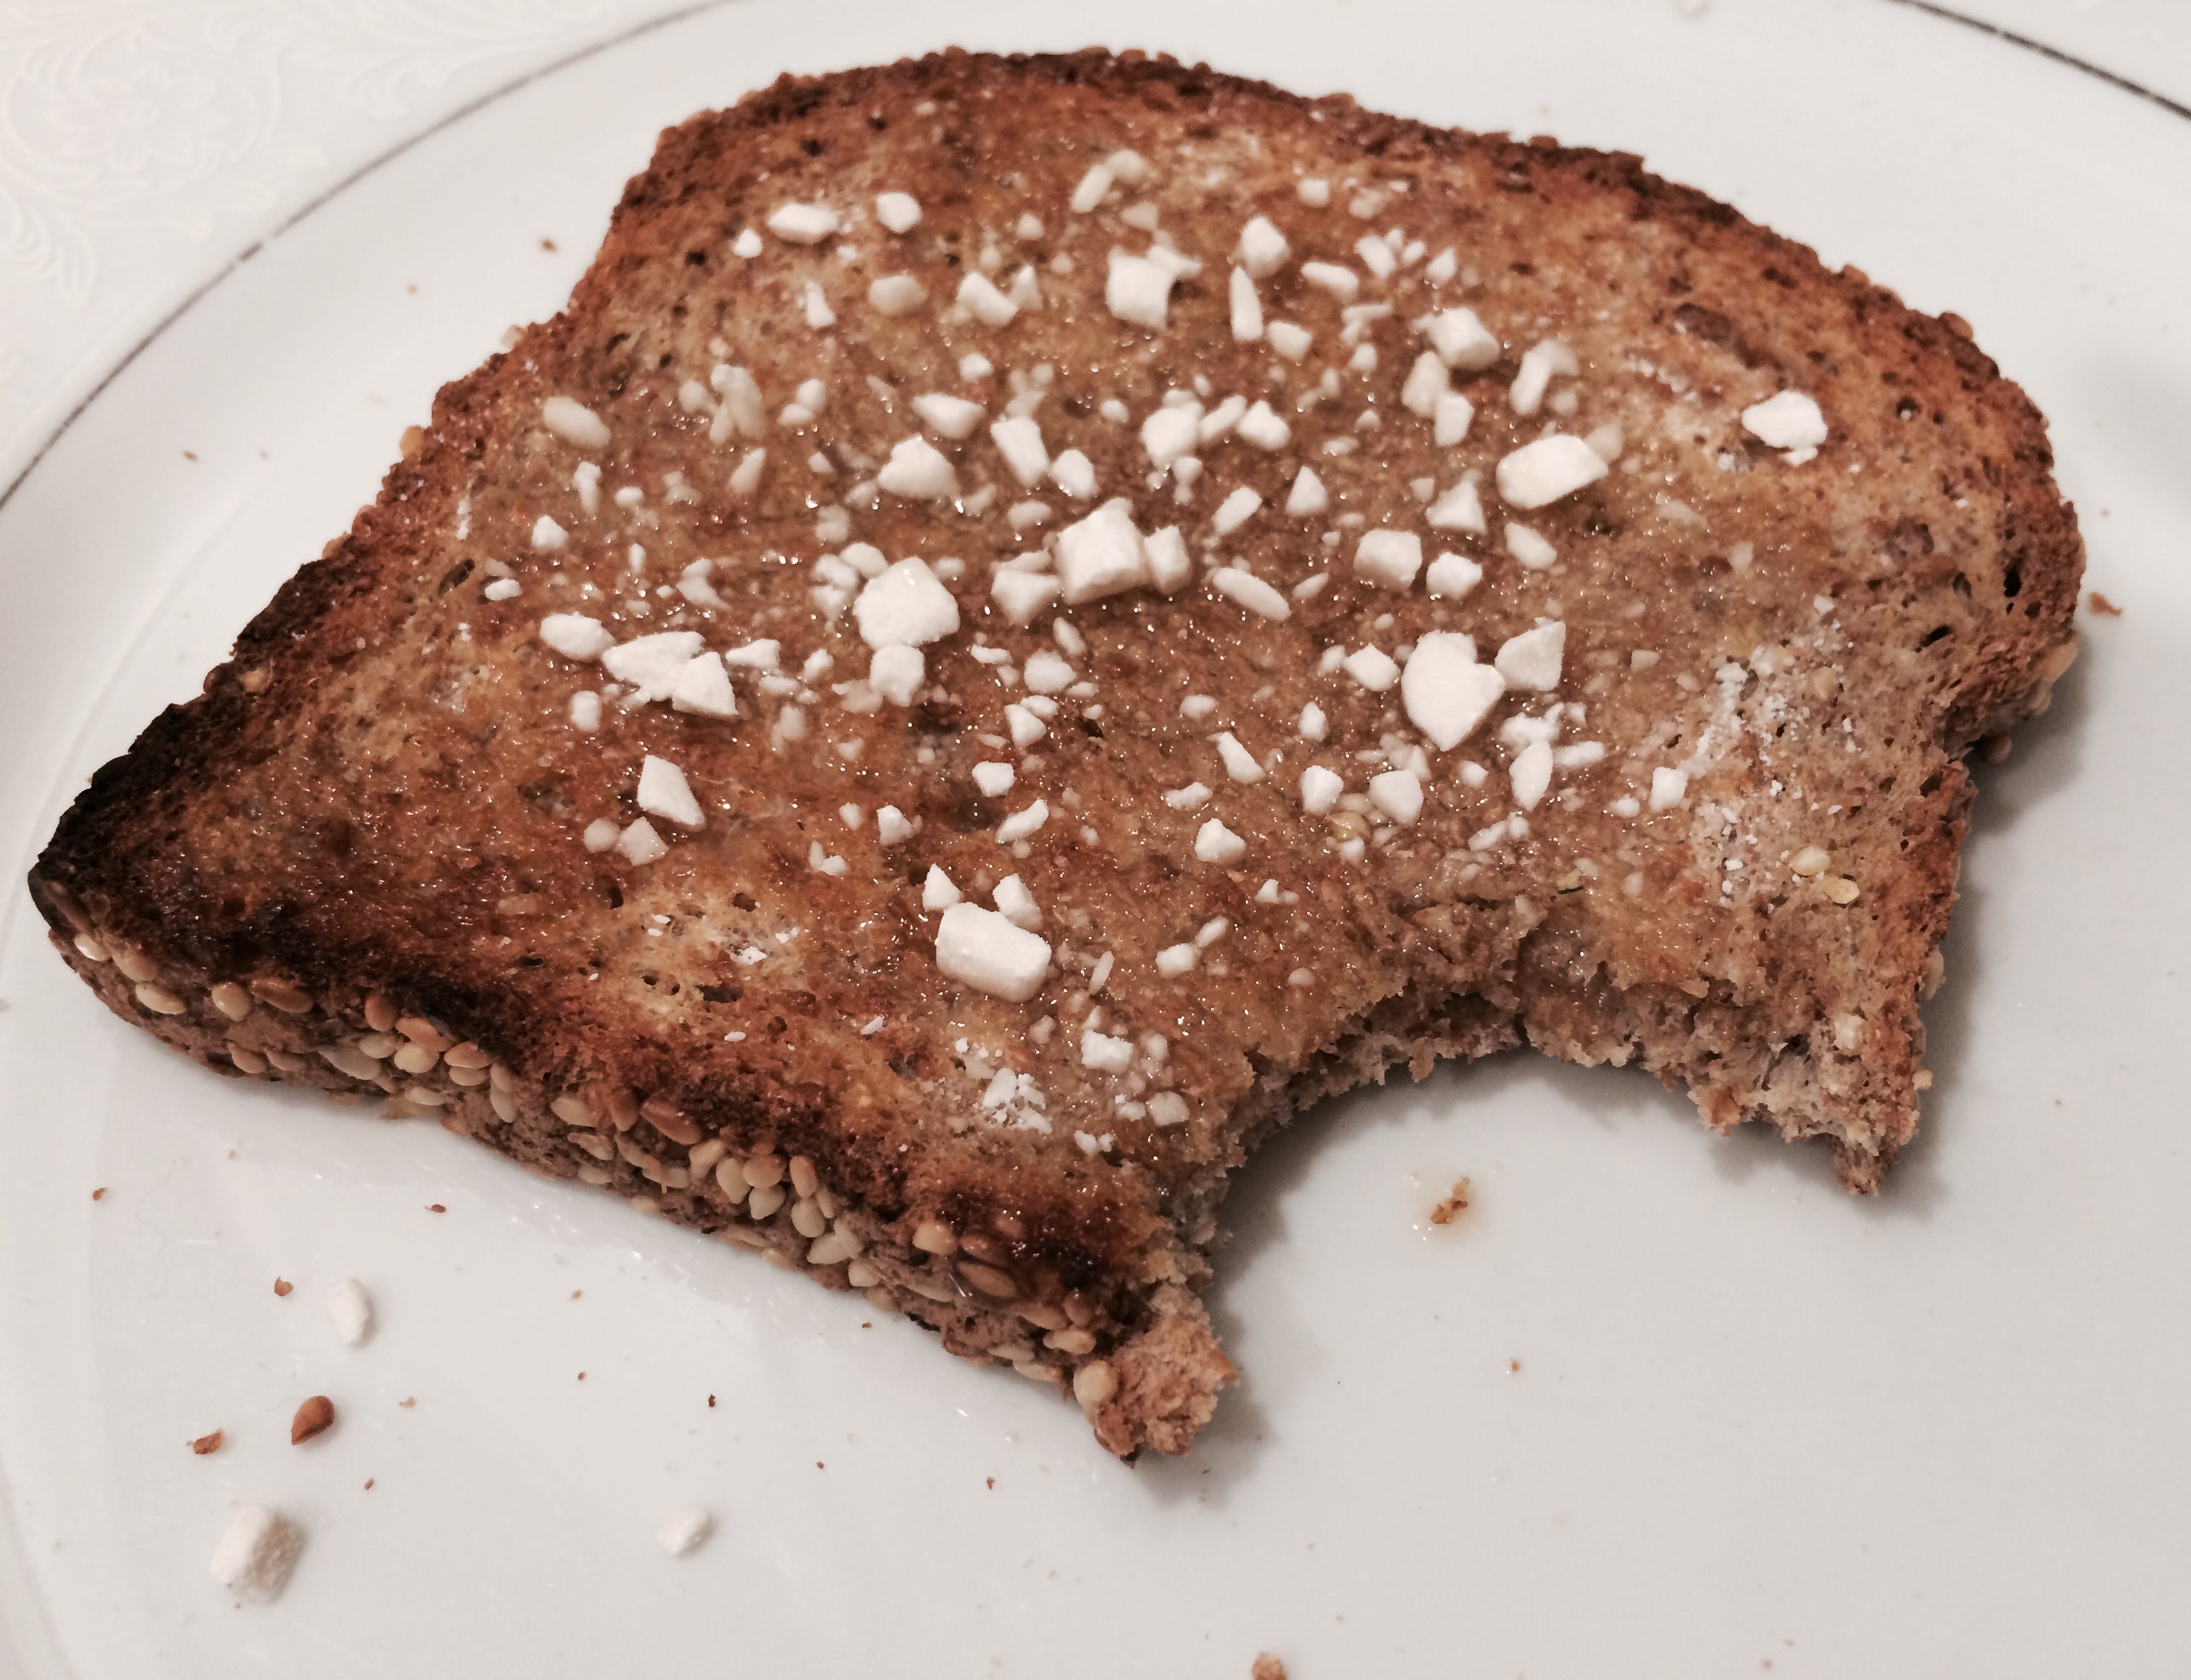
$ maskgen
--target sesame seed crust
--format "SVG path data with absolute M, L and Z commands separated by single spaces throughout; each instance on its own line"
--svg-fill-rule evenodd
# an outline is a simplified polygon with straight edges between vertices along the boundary
M 440 394 L 431 422 L 348 533 L 287 584 L 190 704 L 168 709 L 71 807 L 31 880 L 63 955 L 113 1009 L 212 1068 L 385 1102 L 906 1310 L 957 1351 L 1056 1381 L 1113 1451 L 1185 1450 L 1232 1374 L 1199 1305 L 1226 1175 L 1295 1108 L 1392 1068 L 1513 1047 L 1650 1068 L 1722 1130 L 1752 1118 L 1832 1141 L 1845 1182 L 1870 1190 L 1914 1130 L 1923 1028 L 1971 794 L 1962 755 L 2042 705 L 2068 661 L 2082 551 L 2036 413 L 1964 331 L 1619 157 L 1448 132 L 1138 55 L 1003 59 L 957 54 L 774 87 L 667 131 L 567 309 Z M 1448 749 L 1414 732 L 1392 670 L 1428 635 L 1471 637 L 1477 661 L 1555 621 L 1565 644 Z M 1013 877 L 1051 963 L 1025 1001 L 945 979 L 922 886 L 932 869 L 984 904 Z M 1503 547 L 1496 467 L 1553 427 L 1611 453 L 1602 477 L 1569 446 L 1528 518 L 1553 557 L 1525 565 Z M 608 655 L 666 631 L 698 633 L 735 704 L 670 705 L 682 643 L 626 654 L 620 684 Z M 1796 389 L 1825 416 L 1825 442 L 1771 447 L 1741 416 Z M 1457 442 L 1402 395 L 1426 352 L 1474 408 Z M 1250 256 L 1259 313 L 1309 338 L 1239 337 L 1232 273 Z M 635 839 L 646 763 L 694 802 Z M 1141 259 L 1128 316 L 1105 306 L 1111 250 Z M 1470 484 L 1488 523 L 1426 520 Z M 922 300 L 873 307 L 870 285 L 903 274 Z M 919 201 L 902 231 L 872 219 L 885 193 Z M 1311 766 L 1345 790 L 1305 811 Z M 1070 588 L 990 587 L 1007 567 Z M 1061 566 L 1084 521 L 1096 561 Z

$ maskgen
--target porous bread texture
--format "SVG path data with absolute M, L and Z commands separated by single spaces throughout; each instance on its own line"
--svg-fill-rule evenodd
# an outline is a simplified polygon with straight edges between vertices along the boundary
M 553 1176 L 578 1177 L 910 1314 L 959 1351 L 1070 1392 L 1112 1451 L 1185 1451 L 1232 1375 L 1200 1303 L 1227 1176 L 1295 1108 L 1390 1069 L 1529 1044 L 1571 1061 L 1637 1063 L 1690 1091 L 1707 1122 L 1829 1138 L 1848 1185 L 1870 1190 L 1915 1128 L 1923 1028 L 1969 802 L 1964 749 L 2040 707 L 2068 661 L 2081 553 L 2035 412 L 1967 335 L 1625 158 L 1434 129 L 1153 59 L 950 55 L 777 86 L 667 132 L 567 309 L 444 391 L 374 504 L 251 624 L 197 699 L 162 714 L 68 812 L 31 882 L 65 955 L 114 1010 L 218 1071 L 390 1100 Z M 1543 689 L 1517 658 L 1488 715 L 1450 747 L 1390 674 L 1430 634 L 1472 636 L 1479 660 L 1555 622 L 1565 641 Z M 947 979 L 936 966 L 933 871 L 973 902 L 1037 918 L 1051 960 L 1025 1002 Z M 735 716 L 650 698 L 633 651 L 611 672 L 542 638 L 548 614 L 589 617 L 616 646 L 681 630 L 727 664 Z M 928 561 L 959 624 L 879 666 L 869 575 L 908 556 Z M 1546 434 L 1587 438 L 1609 470 L 1542 508 L 1502 504 L 1498 464 Z M 1120 501 L 1147 581 L 1080 600 L 1081 557 L 1049 539 Z M 1743 417 L 1783 390 L 1817 402 L 1824 440 L 1773 447 Z M 1188 465 L 1144 438 L 1165 401 L 1196 411 Z M 1405 543 L 1357 550 L 1381 529 L 1474 563 L 1408 577 Z M 989 432 L 1008 415 L 1035 421 L 1050 472 Z M 676 766 L 703 821 L 648 783 L 647 760 Z M 1004 572 L 1072 585 L 1031 615 Z M 1338 775 L 1345 796 L 1310 810 L 1301 774 Z

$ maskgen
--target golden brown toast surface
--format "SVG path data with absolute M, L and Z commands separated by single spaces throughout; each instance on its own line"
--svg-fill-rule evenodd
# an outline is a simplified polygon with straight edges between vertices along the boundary
M 566 310 L 441 395 L 431 423 L 347 536 L 287 585 L 190 706 L 171 709 L 77 801 L 32 879 L 72 961 L 117 1010 L 223 1071 L 385 1092 L 540 1169 L 606 1185 L 916 1314 L 953 1347 L 1073 1388 L 1110 1449 L 1184 1450 L 1229 1374 L 1198 1304 L 1226 1174 L 1294 1104 L 1408 1062 L 1518 1044 L 1686 1081 L 1707 1120 L 1831 1138 L 1846 1182 L 1869 1189 L 1914 1129 L 1922 1034 L 1969 797 L 1962 751 L 2039 705 L 2067 662 L 2081 550 L 2034 412 L 1966 336 L 1626 159 L 1439 131 L 1159 61 L 951 56 L 777 87 L 667 132 Z

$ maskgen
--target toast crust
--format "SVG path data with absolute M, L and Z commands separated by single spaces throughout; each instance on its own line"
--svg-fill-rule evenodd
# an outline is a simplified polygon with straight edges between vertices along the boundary
M 566 310 L 441 393 L 430 424 L 346 535 L 287 583 L 190 703 L 167 710 L 77 798 L 30 879 L 61 953 L 113 1010 L 216 1071 L 391 1099 L 551 1176 L 582 1177 L 910 1313 L 970 1358 L 1004 1362 L 1074 1394 L 1109 1449 L 1185 1451 L 1232 1375 L 1200 1306 L 1226 1176 L 1295 1108 L 1392 1068 L 1529 1044 L 1569 1060 L 1645 1065 L 1723 1130 L 1751 1118 L 1832 1142 L 1844 1182 L 1870 1191 L 1915 1130 L 1923 1026 L 1972 794 L 1962 755 L 2042 706 L 2069 659 L 2082 551 L 2037 413 L 1951 316 L 1938 320 L 1625 157 L 1438 129 L 1135 54 L 999 59 L 957 54 L 776 86 L 667 131 Z M 904 710 L 830 692 L 865 657 L 850 614 L 817 611 L 800 565 L 847 540 L 965 563 L 959 609 L 1016 671 L 1048 638 L 981 607 L 987 570 L 1041 534 L 846 487 L 917 424 L 903 399 L 959 385 L 961 355 L 994 360 L 983 425 L 1004 412 L 1006 374 L 1050 366 L 1049 447 L 1078 446 L 1141 525 L 1202 531 L 1228 487 L 1261 485 L 1267 511 L 1222 546 L 1284 585 L 1321 567 L 1334 580 L 1273 622 L 1204 589 L 1123 594 L 1070 609 L 1100 700 L 1056 717 L 1010 802 L 967 785 L 1004 703 L 958 637 L 930 648 L 930 685 Z M 1527 341 L 1559 333 L 1580 358 L 1582 413 L 1627 428 L 1621 470 L 1539 515 L 1562 561 L 1529 572 L 1486 538 L 1431 533 L 1483 562 L 1484 582 L 1459 605 L 1363 588 L 1317 518 L 1278 520 L 1278 462 L 1218 437 L 1202 494 L 1151 482 L 1135 428 L 1098 417 L 1107 395 L 1141 418 L 1186 374 L 1290 402 L 1329 362 L 1342 396 L 1295 409 L 1284 476 L 1311 464 L 1369 527 L 1421 521 L 1411 481 L 1484 468 L 1541 430 L 1505 400 Z M 1488 651 L 1547 616 L 1568 625 L 1561 689 L 1612 751 L 1560 780 L 1523 837 L 1470 846 L 1503 806 L 1453 779 L 1496 726 L 1437 760 L 1431 806 L 1414 824 L 1301 815 L 1300 767 L 1391 746 L 1396 699 L 1317 669 L 1320 650 L 1466 629 Z M 1295 368 L 1225 332 L 1226 259 L 1239 224 L 1259 210 L 1284 219 L 1300 259 L 1345 262 L 1357 236 L 1391 224 L 1473 257 L 1434 302 L 1475 306 L 1507 342 L 1493 365 L 1460 383 L 1478 412 L 1466 443 L 1440 448 L 1396 401 L 1420 296 L 1363 327 L 1379 368 L 1322 350 Z M 740 688 L 736 722 L 616 707 L 595 734 L 563 721 L 578 677 L 535 636 L 642 536 L 650 587 L 712 554 L 741 590 L 719 611 L 638 601 L 618 634 L 691 625 L 714 648 L 764 635 L 841 663 L 771 698 Z M 932 864 L 965 887 L 1025 872 L 1057 949 L 1048 990 L 1022 1006 L 939 977 L 920 883 Z M 1145 236 L 1112 204 L 1077 217 L 1066 203 L 1091 162 L 1125 147 L 1158 164 L 1146 200 L 1204 271 L 1175 283 L 1171 325 L 1153 334 L 1102 312 L 1100 252 Z M 722 445 L 683 384 L 724 361 L 752 367 L 772 407 L 824 367 L 831 405 L 810 437 L 779 420 L 757 488 L 724 487 L 750 439 Z M 709 802 L 709 826 L 644 867 L 578 845 L 589 818 L 629 818 L 643 753 L 678 761 Z M 788 200 L 863 206 L 885 189 L 920 199 L 914 236 L 858 225 L 840 271 L 828 245 L 735 259 L 730 241 Z M 609 419 L 606 484 L 640 483 L 652 526 L 608 534 L 572 513 L 574 448 L 538 419 L 562 394 Z M 1022 204 L 1046 225 L 1020 242 L 1046 303 L 1004 327 L 937 315 Z M 1734 419 L 1777 388 L 1814 393 L 1834 427 L 1817 460 L 1784 462 Z M 1610 810 L 1652 761 L 1692 765 L 1687 798 L 1645 815 Z M 927 313 L 882 317 L 858 293 L 896 265 L 937 293 Z M 1138 1049 L 1123 1076 L 1070 1055 L 1095 1010 Z M 1227 786 L 1208 737 L 1226 726 L 1272 760 L 1261 781 Z M 1221 918 L 1228 924 L 1184 991 L 1152 959 Z M 1336 305 L 1280 276 L 1265 299 L 1340 340 Z M 1212 867 L 1192 842 L 1212 811 L 1257 845 L 1237 866 Z M 1019 858 L 993 832 L 1038 788 L 1054 813 Z M 1022 498 L 980 431 L 954 451 L 963 476 Z M 888 800 L 919 824 L 910 840 L 879 849 L 870 813 Z M 1153 796 L 1196 778 L 1223 790 L 1189 819 Z M 572 549 L 546 560 L 525 538 L 545 513 L 570 524 Z M 1001 1125 L 986 1097 L 1012 1071 L 1040 1080 L 1045 1107 L 1007 1095 Z M 836 286 L 834 334 L 807 325 L 802 287 Z M 1293 186 L 1309 175 L 1355 196 L 1312 212 Z M 1328 749 L 1292 727 L 1312 697 L 1330 715 Z M 517 600 L 481 598 L 492 563 L 523 581 Z M 1144 1097 L 1176 1092 L 1192 1118 L 1164 1125 Z M 1222 698 L 1205 727 L 1181 722 L 1188 693 Z M 1046 484 L 1054 529 L 1089 510 Z M 798 452 L 836 447 L 834 474 L 809 476 Z M 1831 871 L 1789 870 L 1812 846 Z

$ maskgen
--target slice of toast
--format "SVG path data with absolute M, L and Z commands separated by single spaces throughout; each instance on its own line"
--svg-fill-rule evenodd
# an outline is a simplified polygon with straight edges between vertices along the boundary
M 666 132 L 566 310 L 444 390 L 372 507 L 282 589 L 204 686 L 94 777 L 37 865 L 31 886 L 69 961 L 116 1011 L 219 1072 L 389 1097 L 550 1175 L 578 1177 L 913 1315 L 959 1352 L 1069 1391 L 1112 1451 L 1184 1450 L 1232 1375 L 1200 1303 L 1228 1173 L 1295 1108 L 1387 1071 L 1521 1045 L 1686 1083 L 1707 1123 L 1830 1138 L 1847 1184 L 1869 1191 L 1915 1128 L 1923 1028 L 1971 796 L 1966 749 L 2040 708 L 2069 659 L 2081 549 L 2036 413 L 1950 316 L 1938 321 L 1626 158 L 1434 129 L 1153 59 L 953 55 L 777 86 Z

